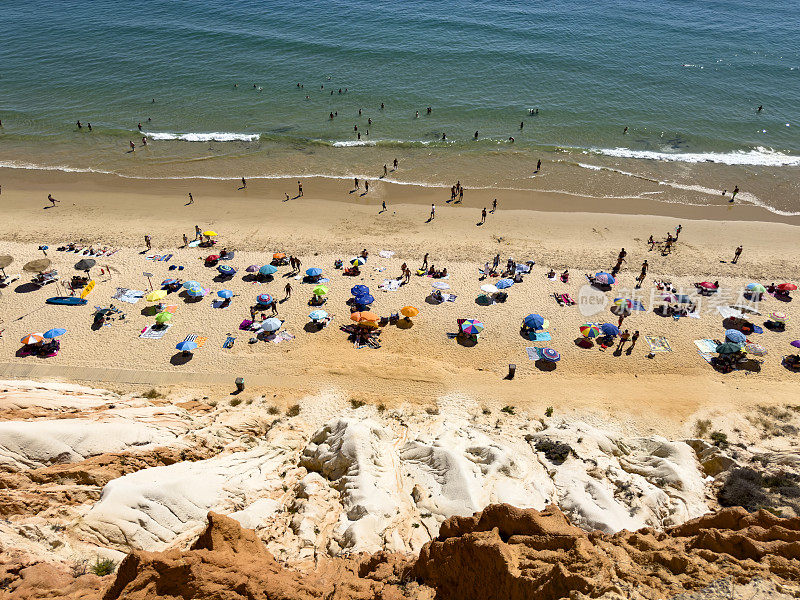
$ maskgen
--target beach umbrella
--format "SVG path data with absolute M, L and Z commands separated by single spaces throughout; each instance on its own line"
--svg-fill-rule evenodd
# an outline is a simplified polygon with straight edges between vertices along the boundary
M 547 347 L 540 350 L 539 353 L 542 358 L 551 362 L 558 362 L 561 357 L 560 353 L 555 350 Z
M 365 294 L 360 296 L 355 297 L 356 304 L 363 305 L 368 305 L 372 304 L 375 300 L 373 296 L 369 294 Z
M 749 343 L 745 345 L 745 351 L 756 356 L 761 357 L 766 356 L 768 352 L 762 345 L 755 343 Z
M 236 269 L 228 265 L 219 265 L 217 268 L 218 272 L 219 272 L 224 275 L 233 275 L 236 273 Z
M 678 298 L 674 295 L 669 293 L 666 293 L 661 295 L 661 300 L 668 303 L 677 302 Z
M 717 346 L 715 351 L 720 354 L 730 354 L 735 353 L 741 351 L 741 345 L 731 342 L 726 342 Z
M 323 273 L 322 269 L 314 267 L 306 270 L 306 275 L 310 277 L 315 277 L 319 276 Z
M 523 318 L 523 324 L 527 327 L 531 329 L 536 330 L 544 329 L 549 324 L 545 318 L 538 314 L 530 314 Z
M 314 321 L 324 320 L 328 315 L 326 311 L 317 309 L 313 311 L 309 314 L 309 318 Z
M 176 349 L 182 352 L 191 352 L 197 348 L 197 343 L 189 340 L 185 340 L 180 342 L 176 345 Z
M 199 282 L 192 280 L 190 280 L 185 282 L 182 285 L 183 288 L 187 289 L 194 288 L 198 288 L 202 286 Z
M 360 266 L 364 264 L 365 264 L 366 260 L 362 257 L 355 257 L 349 260 L 350 264 L 354 266 Z
M 286 254 L 282 252 L 278 252 L 273 254 L 273 259 L 276 260 L 282 260 L 286 258 Z
M 484 330 L 484 325 L 481 321 L 473 319 L 466 319 L 461 325 L 461 330 L 465 333 L 471 335 L 476 335 Z
M 716 289 L 716 287 L 713 283 L 705 281 L 698 284 L 697 285 L 705 289 Z
M 620 334 L 619 328 L 615 325 L 611 323 L 603 323 L 600 328 L 603 334 L 607 335 L 616 336 Z
M 623 298 L 618 298 L 614 300 L 613 305 L 627 308 L 632 310 L 634 303 L 631 299 Z
M 90 269 L 96 265 L 96 260 L 92 259 L 82 259 L 76 263 L 75 262 L 74 268 L 77 270 L 84 271 L 88 272 Z
M 615 278 L 610 273 L 602 272 L 598 272 L 595 276 L 595 281 L 599 283 L 607 285 L 611 285 L 615 283 Z
M 319 285 L 320 286 L 316 286 L 312 291 L 312 294 L 318 296 L 322 296 L 327 294 L 329 289 L 325 286 Z
M 216 232 L 212 230 L 208 230 L 208 231 L 203 232 L 203 235 L 207 237 L 215 237 L 218 235 L 217 232 Z
M 624 316 L 626 317 L 632 315 L 632 310 L 629 306 L 625 305 L 614 305 L 610 308 L 610 312 L 618 316 Z
M 244 270 L 249 273 L 253 273 L 259 270 L 259 267 L 256 265 L 250 265 Z
M 48 269 L 52 265 L 51 260 L 46 258 L 32 260 L 23 266 L 23 270 L 29 272 L 33 272 L 40 273 Z
M 160 324 L 166 323 L 172 320 L 173 316 L 171 313 L 165 312 L 159 312 L 155 317 L 155 321 Z
M 200 297 L 205 296 L 207 292 L 204 288 L 200 287 L 193 287 L 186 290 L 187 294 L 192 297 Z
M 264 293 L 266 294 L 262 294 L 258 295 L 256 300 L 258 304 L 263 305 L 268 305 L 272 303 L 273 301 L 273 297 L 269 294 Z
M 351 313 L 351 320 L 358 323 L 369 322 L 377 322 L 380 318 L 379 316 L 371 312 L 365 311 L 357 312 Z
M 162 289 L 152 291 L 145 296 L 145 300 L 149 302 L 157 302 L 163 299 L 167 296 L 167 291 Z
M 445 282 L 441 281 L 437 281 L 432 283 L 432 287 L 436 289 L 443 290 L 445 290 L 450 289 L 450 285 Z
M 218 261 L 220 257 L 218 256 L 220 255 L 213 254 L 206 257 L 205 261 L 208 262 Z
M 60 336 L 65 334 L 67 330 L 63 328 L 54 328 L 49 330 L 43 334 L 43 338 L 48 339 L 53 339 Z
M 13 257 L 9 255 L 3 255 L 1 256 L 0 257 L 0 269 L 3 269 L 7 267 L 11 264 L 13 263 Z
M 169 286 L 173 285 L 178 282 L 178 280 L 174 278 L 168 278 L 164 280 L 163 280 L 161 285 L 164 286 Z
M 279 319 L 275 318 L 267 318 L 261 325 L 261 330 L 268 332 L 272 332 L 277 331 L 281 327 L 282 323 Z
M 579 330 L 582 335 L 587 338 L 594 338 L 600 336 L 600 330 L 595 324 L 585 323 L 579 327 Z
M 789 316 L 782 312 L 774 311 L 769 314 L 773 321 L 780 323 L 785 323 L 789 321 Z
M 504 278 L 506 279 L 501 279 L 496 282 L 495 286 L 499 289 L 505 289 L 510 287 L 514 285 L 514 281 L 511 279 Z
M 411 306 L 404 306 L 399 312 L 407 318 L 416 317 L 419 313 L 419 309 L 415 307 Z
M 766 288 L 761 284 L 757 283 L 750 283 L 746 285 L 745 289 L 752 292 L 759 293 L 764 293 L 766 292 Z
M 498 288 L 494 285 L 490 284 L 483 284 L 480 289 L 487 294 L 493 294 L 498 292 Z
M 742 344 L 746 341 L 746 337 L 743 333 L 738 330 L 734 329 L 729 329 L 725 331 L 726 339 L 731 342 L 738 344 Z
M 797 348 L 800 348 L 800 340 L 795 340 L 791 342 L 790 341 L 790 345 Z
M 797 290 L 797 286 L 795 284 L 789 283 L 783 283 L 776 286 L 777 289 L 783 291 L 792 291 Z
M 275 266 L 271 265 L 265 265 L 259 268 L 259 274 L 266 276 L 271 275 L 277 272 L 277 268 Z
M 233 296 L 233 292 L 230 290 L 226 289 L 222 289 L 217 292 L 218 297 L 225 299 L 231 298 Z
M 25 336 L 21 339 L 21 343 L 25 345 L 35 344 L 40 343 L 44 340 L 43 334 L 39 333 L 33 333 Z
M 366 285 L 358 284 L 351 288 L 351 295 L 356 296 L 367 294 L 369 294 L 369 289 Z

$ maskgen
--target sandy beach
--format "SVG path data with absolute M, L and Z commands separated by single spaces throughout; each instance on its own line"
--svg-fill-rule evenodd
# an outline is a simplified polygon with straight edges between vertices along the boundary
M 304 197 L 295 199 L 297 181 L 253 180 L 241 191 L 236 181 L 139 181 L 110 176 L 4 170 L 0 252 L 16 259 L 6 271 L 23 277 L 3 290 L 2 361 L 9 373 L 46 374 L 83 381 L 98 379 L 145 388 L 192 384 L 216 392 L 232 389 L 234 377 L 243 376 L 249 385 L 300 395 L 332 386 L 372 403 L 431 402 L 431 397 L 460 392 L 506 404 L 593 408 L 610 413 L 624 412 L 660 428 L 662 417 L 678 428 L 685 417 L 704 405 L 745 406 L 753 396 L 778 402 L 797 394 L 797 376 L 779 364 L 795 336 L 791 321 L 783 332 L 766 330 L 754 339 L 769 351 L 759 372 L 718 373 L 699 355 L 694 339 L 724 339 L 724 328 L 713 297 L 700 306 L 700 318 L 667 319 L 651 312 L 653 280 L 669 280 L 677 290 L 694 294 L 693 282 L 718 280 L 730 305 L 746 284 L 798 281 L 797 218 L 780 217 L 751 206 L 692 207 L 637 201 L 599 204 L 593 199 L 500 190 L 466 193 L 463 204 L 448 204 L 449 191 L 373 182 L 368 195 L 350 193 L 352 182 L 318 179 L 303 181 Z M 577 298 L 588 274 L 610 270 L 623 246 L 629 254 L 607 301 L 634 293 L 649 310 L 628 316 L 622 328 L 641 332 L 633 352 L 578 348 L 579 326 L 585 322 L 618 322 L 608 309 L 588 319 L 575 307 L 558 306 L 552 293 L 568 293 Z M 42 255 L 37 246 L 49 245 L 48 256 L 64 278 L 72 277 L 79 255 L 55 250 L 66 243 L 118 249 L 111 257 L 98 259 L 98 267 L 112 266 L 111 277 L 92 271 L 97 284 L 83 308 L 44 305 L 58 284 L 29 292 L 21 265 Z M 155 286 L 168 277 L 197 280 L 212 293 L 196 303 L 171 294 L 165 302 L 177 306 L 171 327 L 161 340 L 140 339 L 139 332 L 154 321 L 144 300 L 132 305 L 111 300 L 118 287 L 150 291 L 142 272 L 150 272 Z M 383 327 L 380 350 L 358 349 L 339 328 L 349 323 L 350 287 L 367 284 L 376 299 L 372 310 L 383 317 L 409 304 L 421 309 L 410 328 Z M 275 251 L 299 256 L 303 269 L 321 267 L 330 290 L 325 308 L 335 319 L 321 332 L 308 325 L 312 285 L 285 276 L 290 268 L 282 266 L 271 283 L 243 282 L 246 266 L 268 264 Z M 475 302 L 483 282 L 477 269 L 496 254 L 521 262 L 535 261 L 530 274 L 509 290 L 507 302 L 484 307 Z M 278 305 L 278 315 L 293 340 L 247 344 L 253 333 L 238 329 L 258 294 L 268 293 L 282 300 L 286 281 L 293 285 L 292 298 Z M 399 277 L 402 262 L 416 270 L 427 251 L 430 263 L 448 269 L 450 290 L 458 300 L 434 306 L 426 302 L 434 279 L 415 276 L 396 291 L 382 292 L 378 284 Z M 181 247 L 184 232 L 193 240 L 194 225 L 219 232 L 218 247 L 236 251 L 229 264 L 240 271 L 229 281 L 213 280 L 219 273 L 202 262 L 210 249 Z M 21 336 L 59 326 L 68 330 L 57 358 L 15 358 Z M 457 332 L 456 318 L 479 318 L 486 326 L 476 347 L 464 347 L 446 335 Z M 520 335 L 521 319 L 532 312 L 549 319 L 551 341 L 534 344 Z M 126 320 L 92 331 L 92 308 L 112 302 L 126 313 Z M 563 355 L 555 370 L 544 372 L 528 359 L 525 347 L 553 347 Z M 794 304 L 765 295 L 753 322 L 760 326 L 772 310 L 800 319 Z M 209 339 L 186 364 L 174 364 L 175 345 L 192 333 Z M 347 260 L 367 248 L 370 256 L 359 277 L 347 277 L 333 267 L 335 259 Z M 680 224 L 683 230 L 673 252 L 665 256 L 645 243 L 650 235 L 662 240 Z M 665 336 L 672 350 L 650 357 L 645 336 Z M 212 308 L 216 290 L 226 288 L 236 293 L 228 309 Z M 497 196 L 499 208 L 479 227 L 480 209 Z M 546 279 L 549 269 L 571 271 L 568 284 Z M 633 290 L 642 260 L 650 262 L 643 289 Z M 738 265 L 730 262 L 739 243 L 745 247 Z M 173 255 L 169 262 L 146 260 L 146 255 Z M 503 380 L 511 363 L 518 365 L 515 379 Z M 436 220 L 427 224 L 431 201 L 437 204 Z M 153 251 L 144 252 L 144 235 L 152 236 Z M 232 349 L 221 347 L 229 334 L 237 339 Z M 49 209 L 47 193 L 60 201 Z M 379 251 L 393 251 L 392 258 L 380 258 Z M 190 190 L 196 202 L 186 206 Z M 389 209 L 379 215 L 382 200 Z

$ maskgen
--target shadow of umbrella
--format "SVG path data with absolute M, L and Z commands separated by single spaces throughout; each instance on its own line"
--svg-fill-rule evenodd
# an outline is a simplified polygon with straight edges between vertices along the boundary
M 170 358 L 170 363 L 175 366 L 180 366 L 185 364 L 192 360 L 193 356 L 192 352 L 178 352 Z
M 396 324 L 397 328 L 405 330 L 410 329 L 414 326 L 414 322 L 407 318 L 402 318 L 398 320 Z
M 542 358 L 541 358 L 533 362 L 538 370 L 545 372 L 553 372 L 556 368 L 556 363 Z

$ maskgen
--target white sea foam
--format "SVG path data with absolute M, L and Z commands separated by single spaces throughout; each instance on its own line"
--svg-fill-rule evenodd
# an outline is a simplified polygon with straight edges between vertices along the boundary
M 693 153 L 671 152 L 644 150 L 636 150 L 622 147 L 614 148 L 592 148 L 589 152 L 613 157 L 642 159 L 675 162 L 700 163 L 709 162 L 730 165 L 788 166 L 800 166 L 800 156 L 787 154 L 760 146 L 747 151 L 739 151 L 724 153 L 707 152 Z
M 62 165 L 42 165 L 20 161 L 0 161 L 0 168 L 52 171 L 58 171 L 72 173 L 88 173 L 111 174 L 117 174 L 111 171 L 97 169 L 73 167 Z
M 332 144 L 333 147 L 345 147 L 368 146 L 374 146 L 378 143 L 376 141 L 368 140 L 353 140 L 349 141 L 337 141 Z
M 211 141 L 220 142 L 243 141 L 257 141 L 261 138 L 259 134 L 234 133 L 230 132 L 191 133 L 152 132 L 144 132 L 146 136 L 153 140 L 176 140 L 194 142 L 207 142 Z

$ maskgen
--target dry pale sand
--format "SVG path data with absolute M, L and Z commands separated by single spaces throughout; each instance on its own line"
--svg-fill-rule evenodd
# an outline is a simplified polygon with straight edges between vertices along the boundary
M 130 381 L 123 373 L 136 373 L 140 383 L 197 385 L 210 394 L 230 391 L 235 376 L 246 376 L 248 384 L 272 389 L 283 397 L 332 387 L 373 403 L 430 402 L 445 394 L 461 393 L 491 404 L 586 409 L 631 418 L 655 428 L 670 427 L 705 409 L 735 410 L 757 402 L 787 402 L 797 397 L 799 376 L 781 367 L 780 358 L 792 350 L 788 343 L 796 338 L 797 302 L 785 303 L 766 296 L 760 312 L 784 311 L 796 320 L 779 333 L 766 330 L 756 339 L 770 351 L 760 372 L 717 373 L 698 355 L 693 339 L 725 337 L 721 317 L 703 306 L 701 319 L 668 320 L 649 312 L 634 313 L 623 326 L 643 334 L 632 354 L 577 348 L 578 326 L 587 320 L 575 307 L 559 307 L 550 295 L 556 291 L 577 295 L 587 273 L 611 269 L 621 246 L 629 258 L 609 299 L 632 287 L 643 258 L 651 263 L 643 302 L 650 308 L 649 283 L 662 278 L 688 290 L 695 281 L 711 280 L 738 291 L 748 282 L 798 282 L 798 219 L 782 219 L 752 206 L 688 207 L 637 201 L 612 203 L 539 193 L 495 191 L 467 192 L 463 205 L 448 206 L 449 190 L 373 183 L 367 196 L 351 194 L 348 181 L 304 180 L 305 198 L 283 202 L 284 192 L 295 195 L 297 181 L 249 181 L 247 191 L 236 191 L 236 182 L 196 180 L 145 181 L 104 176 L 5 170 L 2 175 L 0 254 L 12 254 L 16 260 L 5 272 L 20 273 L 23 263 L 42 256 L 37 247 L 43 243 L 61 275 L 72 276 L 78 256 L 54 250 L 69 241 L 121 249 L 98 264 L 115 267 L 112 280 L 98 274 L 87 307 L 45 306 L 55 286 L 27 292 L 28 275 L 1 291 L 0 370 L 12 375 L 16 365 L 47 365 L 65 379 Z M 306 331 L 311 286 L 292 279 L 293 297 L 278 307 L 287 331 L 297 336 L 291 342 L 247 344 L 250 334 L 237 329 L 257 294 L 267 292 L 282 298 L 287 268 L 281 268 L 273 283 L 257 284 L 242 282 L 245 266 L 267 264 L 275 250 L 300 256 L 304 269 L 318 265 L 330 278 L 327 311 L 336 316 L 333 325 L 319 332 Z M 153 273 L 156 284 L 170 275 L 200 281 L 213 292 L 226 287 L 237 293 L 229 309 L 213 309 L 209 298 L 194 304 L 180 299 L 172 328 L 159 342 L 137 336 L 153 318 L 141 314 L 147 303 L 115 303 L 127 313 L 127 321 L 91 331 L 92 306 L 108 305 L 117 286 L 146 290 L 145 271 Z M 349 322 L 349 289 L 358 282 L 369 285 L 376 299 L 373 310 L 384 316 L 408 304 L 421 308 L 410 329 L 385 327 L 380 350 L 355 349 L 338 327 Z M 478 267 L 496 255 L 537 262 L 523 283 L 511 287 L 507 303 L 482 307 L 475 302 L 480 286 Z M 376 288 L 385 278 L 398 277 L 403 261 L 416 269 L 426 251 L 436 267 L 447 267 L 457 302 L 434 306 L 425 303 L 432 279 L 415 276 L 397 292 L 383 293 Z M 202 265 L 208 250 L 181 247 L 181 233 L 191 236 L 195 225 L 220 232 L 220 245 L 237 251 L 231 265 L 241 270 L 229 283 L 214 282 L 217 272 Z M 46 360 L 15 357 L 22 335 L 56 326 L 68 328 L 59 357 Z M 553 340 L 535 345 L 519 336 L 520 319 L 533 311 L 548 317 Z M 487 326 L 476 347 L 465 347 L 448 338 L 459 317 L 480 318 Z M 525 346 L 549 345 L 563 354 L 554 372 L 544 372 L 527 359 Z M 176 343 L 193 332 L 209 339 L 187 364 L 171 365 Z M 360 277 L 348 278 L 333 269 L 334 259 L 352 257 L 366 247 L 371 256 Z M 675 252 L 667 257 L 648 251 L 647 236 L 663 237 L 680 223 L 684 226 Z M 673 351 L 649 358 L 645 335 L 667 336 Z M 154 254 L 174 253 L 171 262 L 148 262 L 142 253 L 145 233 L 153 237 Z M 482 226 L 476 226 L 481 208 L 497 196 L 500 209 Z M 569 285 L 546 280 L 548 268 L 571 269 Z M 221 348 L 228 332 L 238 338 L 232 350 Z M 729 262 L 738 244 L 745 248 L 738 265 Z M 517 378 L 504 381 L 509 362 L 517 365 Z M 426 224 L 432 200 L 437 203 L 436 220 Z M 617 322 L 607 310 L 590 320 Z M 48 192 L 61 201 L 46 209 Z M 395 252 L 392 259 L 378 258 L 381 249 Z M 387 202 L 389 211 L 378 215 L 381 199 Z M 180 274 L 167 269 L 173 264 L 186 266 Z M 187 192 L 192 191 L 196 203 L 186 207 Z

